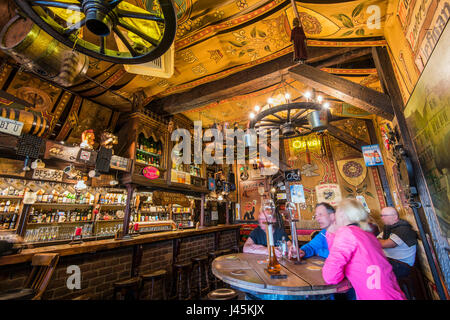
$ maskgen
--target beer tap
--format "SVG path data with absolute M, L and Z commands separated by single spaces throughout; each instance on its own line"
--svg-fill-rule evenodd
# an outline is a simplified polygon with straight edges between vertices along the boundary
M 295 210 L 295 204 L 291 202 L 287 202 L 286 205 L 286 209 L 288 210 L 289 214 L 289 218 L 291 233 L 292 245 L 294 248 L 297 260 L 293 263 L 296 264 L 301 264 L 306 263 L 300 259 L 299 250 L 297 234 L 296 222 L 298 221 L 295 217 L 292 211 L 294 208 Z

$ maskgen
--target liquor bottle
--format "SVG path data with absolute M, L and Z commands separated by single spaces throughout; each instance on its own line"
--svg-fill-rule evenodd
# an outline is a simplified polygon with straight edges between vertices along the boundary
M 157 153 L 158 155 L 162 155 L 162 145 L 161 141 L 158 141 L 157 146 Z
M 43 193 L 42 190 L 40 190 L 36 193 L 37 195 L 36 202 L 40 203 L 41 202 L 42 202 Z
M 13 215 L 10 223 L 8 229 L 14 229 L 15 227 L 16 222 L 17 214 L 14 213 Z
M 40 211 L 37 217 L 37 221 L 35 222 L 39 223 L 42 223 L 43 221 L 43 215 L 42 211 Z
M 92 209 L 89 209 L 87 216 L 87 221 L 91 221 L 92 217 Z
M 6 215 L 4 219 L 3 225 L 1 226 L 5 229 L 8 229 L 11 221 L 11 217 L 10 215 Z
M 81 215 L 79 211 L 76 213 L 75 221 L 77 221 L 77 222 L 81 220 Z
M 8 200 L 5 205 L 4 208 L 3 212 L 7 213 L 8 212 L 9 212 L 10 205 L 10 201 Z
M 5 207 L 5 203 L 3 200 L 0 204 L 0 212 L 3 212 Z

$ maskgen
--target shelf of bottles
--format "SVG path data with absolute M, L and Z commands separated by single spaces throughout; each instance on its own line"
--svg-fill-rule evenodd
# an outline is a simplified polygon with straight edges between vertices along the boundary
M 78 227 L 81 228 L 81 232 L 83 239 L 89 238 L 94 239 L 104 237 L 114 236 L 115 232 L 123 227 L 123 219 L 127 196 L 125 190 L 117 189 L 102 189 L 90 188 L 83 193 L 77 193 L 73 194 L 66 190 L 62 193 L 55 190 L 48 192 L 41 190 L 37 191 L 36 203 L 32 205 L 28 219 L 27 228 L 24 241 L 28 243 L 42 243 L 58 241 L 66 241 L 71 239 Z
M 141 192 L 137 194 L 135 208 L 136 206 L 136 210 L 130 217 L 130 222 L 135 223 L 145 222 L 168 221 L 170 220 L 170 214 L 168 206 L 162 205 L 157 205 L 153 204 L 151 192 Z
M 172 207 L 172 219 L 176 224 L 178 227 L 187 228 L 194 227 L 194 223 L 192 219 L 192 212 L 193 214 L 192 208 L 188 207 L 182 207 L 178 205 L 174 204 Z
M 151 136 L 147 139 L 141 132 L 138 137 L 136 152 L 136 159 L 135 157 L 136 162 L 141 164 L 148 165 L 156 167 L 161 168 L 162 164 L 162 153 L 163 155 L 162 145 L 161 141 L 155 141 Z
M 20 191 L 11 186 L 9 186 L 3 189 L 0 189 L 0 231 L 13 232 L 16 228 L 16 224 L 18 220 L 20 214 L 20 210 L 21 204 L 23 197 L 23 191 L 24 190 Z

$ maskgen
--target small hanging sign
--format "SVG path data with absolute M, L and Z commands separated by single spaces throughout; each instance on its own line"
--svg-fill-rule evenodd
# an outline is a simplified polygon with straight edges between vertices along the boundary
M 16 136 L 20 136 L 21 133 L 23 128 L 24 123 L 6 118 L 0 117 L 0 132 L 10 134 Z
M 379 145 L 377 144 L 375 145 L 362 146 L 362 150 L 365 161 L 366 166 L 374 166 L 383 165 L 383 162 Z
M 41 169 L 34 169 L 33 174 L 32 178 L 34 179 L 41 180 L 53 181 L 57 181 L 61 182 L 63 178 L 64 172 L 65 171 L 43 168 L 39 168 Z
M 150 166 L 148 166 L 144 168 L 142 172 L 143 174 L 146 178 L 151 180 L 156 179 L 160 177 L 160 172 L 157 168 Z

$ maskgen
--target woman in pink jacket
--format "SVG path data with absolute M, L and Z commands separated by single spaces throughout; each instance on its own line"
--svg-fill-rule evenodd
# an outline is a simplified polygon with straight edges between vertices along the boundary
M 370 227 L 367 220 L 368 215 L 363 206 L 356 199 L 348 199 L 341 202 L 338 207 L 336 213 L 335 233 L 331 230 L 327 232 L 327 239 L 330 250 L 329 256 L 326 260 L 322 271 L 325 282 L 329 284 L 337 284 L 342 281 L 345 277 L 349 280 L 355 290 L 358 300 L 406 300 L 405 296 L 399 287 L 391 266 L 384 254 L 381 245 L 374 235 L 370 231 Z

